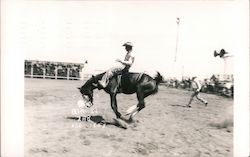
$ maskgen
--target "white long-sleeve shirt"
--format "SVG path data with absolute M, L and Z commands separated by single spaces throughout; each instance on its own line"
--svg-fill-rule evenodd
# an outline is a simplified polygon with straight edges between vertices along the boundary
M 197 79 L 199 78 L 195 78 L 192 82 L 192 87 L 193 89 L 199 91 L 197 90 L 201 90 L 202 86 L 199 80 Z
M 130 66 L 129 67 L 133 64 L 134 60 L 134 57 L 129 54 L 126 54 L 125 58 L 122 60 L 120 60 L 116 67 L 125 68 L 126 66 Z

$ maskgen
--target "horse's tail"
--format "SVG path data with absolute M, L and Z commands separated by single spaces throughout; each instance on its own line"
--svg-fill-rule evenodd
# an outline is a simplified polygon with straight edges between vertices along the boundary
M 163 78 L 161 74 L 157 71 L 157 73 L 155 77 L 154 76 L 154 80 L 155 80 L 157 85 L 164 80 L 163 79 Z

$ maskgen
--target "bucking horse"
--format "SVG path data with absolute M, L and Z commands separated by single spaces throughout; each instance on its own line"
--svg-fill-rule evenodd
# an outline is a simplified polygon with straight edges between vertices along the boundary
M 161 82 L 163 78 L 159 72 L 157 72 L 156 76 L 153 78 L 150 76 L 144 73 L 136 73 L 128 72 L 121 75 L 114 76 L 110 79 L 108 84 L 106 88 L 104 88 L 105 92 L 109 94 L 110 95 L 111 103 L 112 110 L 113 110 L 115 114 L 117 119 L 120 119 L 125 120 L 118 110 L 116 97 L 118 93 L 131 94 L 136 93 L 138 101 L 138 104 L 133 106 L 130 109 L 129 113 L 125 114 L 130 118 L 126 121 L 133 121 L 133 117 L 141 110 L 145 107 L 145 103 L 144 99 L 149 96 L 158 92 L 158 86 L 160 82 Z M 78 88 L 83 97 L 84 101 L 90 102 L 91 105 L 93 105 L 93 91 L 98 88 L 96 85 L 97 83 L 98 85 L 97 81 L 102 79 L 102 76 L 106 73 L 102 73 L 95 76 L 94 75 L 89 79 L 88 79 L 82 87 Z

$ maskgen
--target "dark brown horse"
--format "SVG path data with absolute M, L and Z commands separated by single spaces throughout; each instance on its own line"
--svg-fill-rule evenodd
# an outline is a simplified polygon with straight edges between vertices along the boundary
M 155 94 L 158 90 L 158 84 L 162 81 L 162 77 L 160 73 L 158 72 L 157 71 L 157 75 L 153 78 L 146 74 L 142 73 L 132 73 L 128 72 L 128 73 L 123 74 L 120 78 L 117 76 L 112 77 L 109 82 L 108 86 L 104 89 L 110 96 L 111 100 L 111 106 L 116 115 L 117 118 L 121 118 L 121 114 L 118 112 L 116 95 L 119 93 L 130 94 L 136 93 L 137 94 L 137 98 L 139 102 L 135 108 L 131 112 L 126 115 L 130 115 L 130 120 L 141 110 L 145 107 L 145 105 L 144 98 L 145 98 L 150 95 Z M 83 99 L 90 101 L 92 105 L 93 103 L 93 90 L 97 88 L 96 83 L 97 85 L 97 81 L 101 79 L 104 74 L 104 73 L 94 76 L 88 80 L 87 80 L 85 84 L 80 88 L 79 89 L 82 95 Z

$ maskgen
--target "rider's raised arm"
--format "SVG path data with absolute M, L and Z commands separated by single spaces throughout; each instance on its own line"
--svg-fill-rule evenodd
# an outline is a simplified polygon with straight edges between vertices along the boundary
M 133 57 L 131 56 L 128 61 L 125 61 L 119 60 L 119 62 L 125 65 L 129 65 L 130 66 L 134 63 L 135 57 Z

